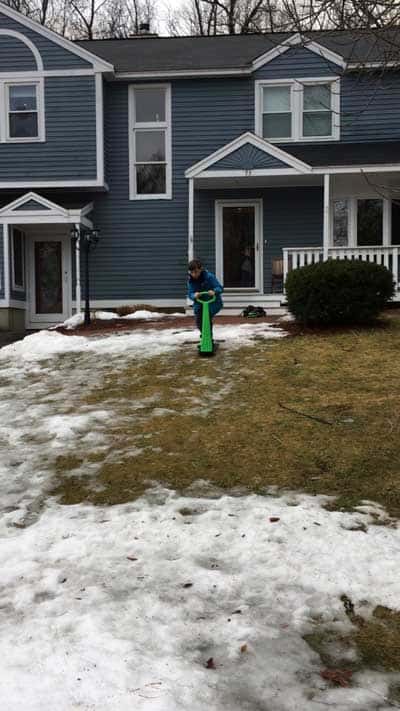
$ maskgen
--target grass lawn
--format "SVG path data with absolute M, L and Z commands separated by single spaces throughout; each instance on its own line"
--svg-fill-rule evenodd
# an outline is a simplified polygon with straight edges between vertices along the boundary
M 124 680 L 126 655 L 119 646 L 121 629 L 126 630 L 126 649 L 133 653 L 125 694 L 136 693 L 141 685 L 142 649 L 137 657 L 137 626 L 146 640 L 150 621 L 157 640 L 147 656 L 145 681 L 153 682 L 154 659 L 171 659 L 176 670 L 184 659 L 182 678 L 210 695 L 199 708 L 238 708 L 214 702 L 223 697 L 213 678 L 224 680 L 227 695 L 241 693 L 251 709 L 279 707 L 259 704 L 275 689 L 285 708 L 295 708 L 286 689 L 288 679 L 302 687 L 300 709 L 334 706 L 342 691 L 354 709 L 400 707 L 400 617 L 395 570 L 400 509 L 400 402 L 399 379 L 400 313 L 392 311 L 373 328 L 321 333 L 294 333 L 285 338 L 258 339 L 230 348 L 223 343 L 215 359 L 199 359 L 193 338 L 180 329 L 180 345 L 152 352 L 163 335 L 88 340 L 49 335 L 40 347 L 47 358 L 39 363 L 9 358 L 2 375 L 3 401 L 1 410 L 0 447 L 3 451 L 4 567 L 10 578 L 1 609 L 11 610 L 14 598 L 28 610 L 33 606 L 47 650 L 53 650 L 64 623 L 79 671 L 89 648 L 99 648 L 99 629 L 115 644 L 114 667 Z M 168 503 L 154 482 L 184 495 Z M 50 358 L 45 344 L 62 337 L 62 351 Z M 28 672 L 26 687 L 32 682 L 22 643 L 15 656 Z M 286 669 L 289 657 L 292 670 L 279 680 L 273 668 L 274 659 Z M 290 492 L 328 495 L 324 511 L 319 501 Z M 80 629 L 90 619 L 89 638 L 81 649 Z M 98 685 L 87 680 L 83 699 L 91 698 Z M 230 688 L 243 666 L 243 672 L 235 692 Z M 165 686 L 171 672 L 160 671 Z M 14 622 L 10 616 L 10 639 L 14 638 Z M 39 655 L 52 663 L 52 651 Z M 215 656 L 217 668 L 206 666 Z M 159 708 L 189 708 L 190 704 Z M 239 496 L 252 492 L 266 496 Z M 74 606 L 73 619 L 65 615 Z M 27 627 L 26 639 L 35 639 Z M 117 678 L 111 673 L 109 689 Z
M 98 465 L 93 480 L 73 474 L 82 463 L 81 456 L 59 456 L 57 462 L 59 478 L 53 492 L 66 504 L 87 501 L 97 504 L 124 503 L 142 493 L 150 481 L 159 481 L 183 492 L 200 478 L 222 488 L 241 487 L 249 491 L 260 492 L 271 486 L 300 490 L 314 494 L 331 494 L 338 497 L 332 507 L 349 508 L 365 499 L 379 501 L 393 517 L 400 514 L 400 391 L 400 315 L 390 312 L 380 325 L 372 329 L 291 337 L 275 341 L 256 341 L 254 345 L 231 351 L 220 351 L 215 359 L 205 360 L 195 357 L 193 346 L 109 373 L 81 405 L 112 408 L 119 414 L 109 425 L 109 446 L 100 453 L 88 453 L 87 460 Z

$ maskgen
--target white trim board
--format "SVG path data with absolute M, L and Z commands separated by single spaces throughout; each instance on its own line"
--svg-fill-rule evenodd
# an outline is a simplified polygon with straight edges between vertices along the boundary
M 245 133 L 219 149 L 215 151 L 207 157 L 196 163 L 185 171 L 185 176 L 188 178 L 196 177 L 212 165 L 228 155 L 234 152 L 246 144 L 250 144 L 270 156 L 286 164 L 298 172 L 303 173 L 311 172 L 311 166 L 298 159 L 279 148 L 271 144 L 264 139 L 249 132 Z M 284 170 L 282 169 L 272 169 L 275 170 Z M 247 173 L 254 171 L 247 171 Z
M 107 184 L 96 179 L 92 179 L 88 180 L 59 180 L 49 181 L 33 180 L 28 182 L 18 181 L 0 181 L 0 188 L 6 189 L 11 188 L 23 189 L 36 188 L 47 188 L 70 187 L 84 187 L 103 188 L 108 190 Z
M 34 32 L 43 36 L 52 42 L 60 46 L 64 49 L 78 56 L 92 65 L 97 71 L 106 72 L 114 72 L 114 66 L 96 55 L 86 50 L 36 22 L 28 17 L 16 11 L 0 2 L 0 14 L 4 14 L 16 22 L 29 28 Z
M 43 62 L 40 53 L 38 49 L 33 43 L 30 39 L 21 33 L 12 29 L 0 28 L 0 36 L 11 36 L 15 38 L 27 46 L 33 55 L 36 62 L 36 66 L 38 71 L 43 71 L 44 69 Z

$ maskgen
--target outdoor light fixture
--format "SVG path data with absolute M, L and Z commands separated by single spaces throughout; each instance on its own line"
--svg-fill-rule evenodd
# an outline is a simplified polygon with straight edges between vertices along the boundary
M 69 232 L 72 239 L 79 243 L 79 249 L 83 249 L 85 257 L 85 298 L 84 321 L 84 325 L 87 326 L 91 323 L 90 311 L 89 282 L 89 255 L 90 249 L 98 244 L 99 238 L 99 231 L 95 229 L 84 228 L 74 225 Z

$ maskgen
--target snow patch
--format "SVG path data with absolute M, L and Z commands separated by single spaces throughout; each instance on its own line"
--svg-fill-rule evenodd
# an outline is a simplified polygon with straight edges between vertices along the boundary
M 302 495 L 233 497 L 225 495 L 217 499 L 185 498 L 158 488 L 141 499 L 123 506 L 104 507 L 48 505 L 37 522 L 28 529 L 9 526 L 19 515 L 11 512 L 0 521 L 2 585 L 0 600 L 0 651 L 2 671 L 0 678 L 0 705 L 10 711 L 71 711 L 76 708 L 100 711 L 150 711 L 259 709 L 320 711 L 329 705 L 341 711 L 371 711 L 383 707 L 393 675 L 366 671 L 355 674 L 350 688 L 334 688 L 320 677 L 323 663 L 303 638 L 324 625 L 339 625 L 344 634 L 350 627 L 340 598 L 345 592 L 356 606 L 363 600 L 397 609 L 400 592 L 398 570 L 399 530 L 369 527 L 367 536 L 344 529 L 342 523 L 353 515 L 327 511 L 321 506 L 325 498 Z M 369 515 L 357 513 L 353 520 L 369 525 Z

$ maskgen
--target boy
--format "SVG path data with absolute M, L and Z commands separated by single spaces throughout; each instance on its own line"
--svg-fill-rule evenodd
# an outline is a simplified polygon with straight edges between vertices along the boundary
M 200 260 L 194 259 L 189 263 L 188 268 L 189 277 L 188 280 L 188 297 L 194 302 L 193 307 L 196 324 L 201 334 L 202 326 L 202 304 L 198 303 L 196 299 L 202 291 L 207 291 L 210 297 L 216 295 L 216 300 L 210 304 L 209 309 L 211 325 L 211 336 L 212 334 L 212 318 L 220 311 L 223 306 L 221 295 L 223 288 L 214 275 L 210 272 L 204 269 Z

